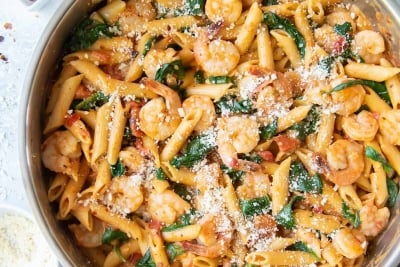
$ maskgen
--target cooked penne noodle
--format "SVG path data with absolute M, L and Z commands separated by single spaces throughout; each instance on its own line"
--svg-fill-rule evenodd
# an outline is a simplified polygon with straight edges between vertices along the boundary
M 67 175 L 59 173 L 58 172 L 50 184 L 48 191 L 48 198 L 50 202 L 56 201 L 63 193 L 65 189 L 65 187 L 69 179 L 69 178 Z
M 257 2 L 254 2 L 251 6 L 247 15 L 244 23 L 235 41 L 235 44 L 238 48 L 240 53 L 243 54 L 248 50 L 256 34 L 257 29 L 262 19 L 262 12 L 260 8 L 259 7 Z
M 65 120 L 65 117 L 73 100 L 75 92 L 83 79 L 83 75 L 76 75 L 65 80 L 60 89 L 55 106 L 50 115 L 48 121 L 44 130 L 44 134 L 47 134 L 53 131 L 63 125 Z
M 344 68 L 346 75 L 353 78 L 363 79 L 370 80 L 378 82 L 382 82 L 388 80 L 396 75 L 400 72 L 400 68 L 388 67 L 377 65 L 362 63 L 357 63 L 354 62 L 347 64 Z

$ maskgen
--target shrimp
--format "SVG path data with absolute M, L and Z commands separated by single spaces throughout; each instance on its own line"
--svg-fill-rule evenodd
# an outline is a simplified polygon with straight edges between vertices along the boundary
M 171 48 L 164 49 L 152 49 L 148 52 L 144 58 L 143 63 L 143 69 L 148 78 L 154 79 L 158 69 L 164 64 L 172 62 L 179 59 L 179 56 L 178 56 L 176 51 L 172 48 Z
M 164 97 L 165 101 L 161 97 L 152 99 L 143 106 L 139 112 L 140 128 L 145 134 L 156 140 L 164 140 L 173 134 L 181 122 L 181 118 L 179 112 L 179 108 L 181 108 L 181 101 L 179 95 L 172 89 L 162 84 L 150 79 L 143 79 L 143 83 L 147 88 L 155 93 Z
M 256 66 L 250 66 L 246 76 L 238 82 L 238 87 L 243 98 L 252 97 L 253 93 L 256 97 L 255 106 L 260 116 L 266 116 L 270 115 L 272 117 L 277 115 L 275 114 L 286 114 L 292 104 L 293 90 L 289 81 L 281 72 L 273 71 Z
M 367 246 L 367 242 L 365 237 L 358 229 L 343 228 L 336 231 L 332 236 L 332 244 L 337 251 L 342 255 L 350 259 L 354 259 L 359 257 L 363 255 Z
M 360 108 L 364 101 L 365 91 L 361 85 L 355 85 L 336 92 L 332 92 L 330 95 L 331 97 L 328 101 L 328 106 L 338 114 L 343 116 L 347 116 L 355 112 Z
M 119 152 L 119 157 L 121 160 L 124 166 L 126 166 L 129 172 L 131 173 L 135 173 L 140 172 L 140 170 L 144 164 L 145 162 L 144 158 L 136 148 L 131 146 L 128 146 Z
M 249 153 L 256 147 L 259 141 L 259 127 L 257 122 L 253 118 L 242 116 L 233 116 L 231 117 L 222 117 L 217 120 L 217 140 L 218 152 L 224 164 L 232 168 L 239 169 L 244 162 L 244 161 L 238 159 L 238 153 Z
M 383 53 L 385 50 L 385 42 L 383 36 L 378 32 L 370 30 L 366 30 L 356 33 L 354 39 L 354 48 L 357 53 L 364 59 L 365 63 L 375 64 L 379 64 L 379 60 L 383 57 Z
M 398 133 L 399 133 L 400 129 L 400 110 L 389 110 L 387 111 L 383 111 L 380 115 L 378 122 L 379 122 L 379 127 L 380 131 L 385 138 L 390 143 L 393 145 L 400 145 L 400 137 Z
M 361 175 L 364 169 L 364 151 L 363 146 L 353 141 L 345 140 L 346 139 L 341 139 L 336 141 L 328 147 L 327 152 L 327 159 L 330 170 L 327 174 L 327 178 L 332 182 L 338 185 L 342 186 L 349 185 L 355 182 Z
M 237 187 L 236 191 L 239 199 L 250 199 L 258 197 L 262 197 L 268 194 L 270 189 L 270 181 L 268 175 L 261 172 L 246 172 L 243 178 L 243 183 L 239 186 Z
M 346 135 L 348 135 L 351 139 L 359 141 L 371 141 L 374 139 L 379 127 L 378 122 L 373 113 L 368 111 L 364 110 L 357 114 L 353 114 L 347 117 L 342 117 L 342 127 Z
M 216 120 L 216 113 L 214 105 L 210 97 L 206 96 L 196 95 L 194 95 L 189 97 L 182 103 L 182 107 L 185 113 L 186 114 L 190 112 L 191 110 L 199 108 L 199 109 L 203 110 L 202 115 L 199 122 L 195 125 L 194 131 L 198 132 L 202 132 L 207 130 L 208 129 L 213 125 Z
M 233 235 L 233 230 L 232 223 L 226 215 L 222 214 L 217 216 L 211 215 L 207 215 L 201 220 L 199 222 L 202 227 L 198 240 L 198 244 L 187 242 L 183 242 L 182 245 L 184 249 L 193 253 L 197 255 L 210 258 L 214 258 L 221 257 L 225 256 L 228 251 Z M 218 221 L 223 220 L 223 230 L 218 229 Z
M 322 47 L 326 52 L 330 53 L 334 53 L 336 54 L 342 50 L 343 50 L 344 46 L 346 43 L 346 41 L 344 37 L 339 35 L 334 29 L 333 27 L 327 24 L 324 24 L 320 27 L 315 29 L 314 33 L 314 37 L 318 45 Z
M 68 225 L 69 230 L 72 232 L 78 245 L 82 247 L 88 248 L 92 248 L 97 247 L 102 245 L 102 236 L 104 232 L 105 228 L 104 223 L 100 220 L 94 217 L 93 218 L 93 227 L 90 232 L 84 225 L 80 224 L 72 224 Z
M 150 21 L 156 19 L 157 13 L 150 0 L 129 0 L 126 4 L 126 8 L 122 13 L 119 19 L 119 25 L 123 25 L 122 29 L 124 33 L 130 35 L 137 32 L 144 32 L 145 28 L 143 25 Z
M 360 210 L 361 230 L 364 235 L 368 237 L 375 237 L 385 228 L 388 223 L 390 215 L 390 211 L 387 207 L 379 208 L 372 203 L 365 204 Z
M 207 0 L 205 6 L 205 12 L 207 16 L 210 20 L 214 22 L 223 21 L 225 25 L 229 25 L 236 22 L 239 18 L 242 12 L 242 0 Z
M 228 41 L 218 39 L 210 41 L 210 40 L 205 30 L 200 31 L 197 39 L 194 44 L 193 49 L 194 55 L 196 62 L 200 65 L 202 69 L 210 75 L 228 75 L 238 65 L 240 58 L 240 54 L 238 50 L 234 44 Z
M 352 27 L 351 26 L 353 33 L 356 29 L 356 24 L 352 18 L 352 17 L 351 13 L 347 10 L 343 8 L 340 8 L 336 7 L 330 14 L 326 16 L 326 22 L 331 26 L 340 25 L 346 23 L 350 23 Z
M 273 236 L 278 230 L 277 225 L 277 223 L 275 219 L 272 215 L 266 214 L 261 214 L 263 215 L 258 215 L 254 216 L 254 226 L 257 231 L 257 238 L 269 238 Z
M 78 139 L 74 137 L 70 131 L 56 131 L 47 138 L 43 143 L 41 147 L 42 151 L 42 160 L 45 167 L 54 172 L 61 173 L 77 178 L 79 169 L 80 158 L 82 153 L 80 145 Z
M 127 8 L 131 8 L 134 9 L 135 14 L 140 17 L 148 21 L 156 19 L 157 13 L 155 9 L 152 4 L 152 0 L 129 0 L 127 3 Z
M 106 205 L 113 211 L 125 215 L 133 212 L 137 210 L 142 205 L 144 198 L 142 190 L 141 181 L 142 176 L 138 175 L 133 175 L 131 176 L 122 176 L 112 179 L 105 189 L 103 196 L 103 200 Z
M 178 217 L 189 211 L 191 207 L 189 203 L 182 199 L 181 197 L 171 190 L 166 190 L 161 193 L 158 193 L 154 191 L 149 195 L 147 205 L 148 205 L 147 209 L 151 215 L 152 218 L 162 222 L 166 224 L 171 224 L 175 222 Z

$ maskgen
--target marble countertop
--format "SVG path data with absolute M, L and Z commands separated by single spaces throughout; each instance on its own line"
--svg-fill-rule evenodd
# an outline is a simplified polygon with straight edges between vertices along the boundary
M 34 6 L 28 7 L 22 3 L 30 1 L 0 0 L 0 115 L 0 203 L 16 206 L 30 212 L 30 207 L 26 198 L 20 171 L 18 151 L 18 121 L 19 101 L 26 73 L 29 67 L 29 64 L 36 45 L 43 31 L 55 10 L 59 7 L 62 1 L 54 1 L 40 0 Z

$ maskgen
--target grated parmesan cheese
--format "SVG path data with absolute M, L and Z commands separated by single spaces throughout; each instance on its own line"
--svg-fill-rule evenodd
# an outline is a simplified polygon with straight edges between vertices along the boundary
M 37 266 L 44 267 L 57 266 L 57 260 L 48 247 L 38 228 L 31 219 L 19 214 L 15 214 L 11 213 L 5 213 L 0 215 L 0 267 L 8 267 L 12 266 L 27 267 Z

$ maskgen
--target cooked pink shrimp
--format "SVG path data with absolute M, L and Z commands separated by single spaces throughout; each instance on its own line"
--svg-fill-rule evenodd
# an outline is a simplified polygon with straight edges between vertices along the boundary
M 368 111 L 364 110 L 357 114 L 353 114 L 347 117 L 342 117 L 342 126 L 344 131 L 351 139 L 359 141 L 371 141 L 374 139 L 379 127 L 378 122 L 375 115 Z
M 228 41 L 218 39 L 210 41 L 206 31 L 205 30 L 201 30 L 197 39 L 194 44 L 193 49 L 194 55 L 196 62 L 200 65 L 202 69 L 210 75 L 228 75 L 238 65 L 240 58 L 240 54 L 238 50 L 234 44 Z
M 224 224 L 224 229 L 227 229 L 222 232 L 218 232 L 217 220 L 222 219 L 212 215 L 210 216 L 206 216 L 205 221 L 201 222 L 203 234 L 202 238 L 200 238 L 200 241 L 206 241 L 202 244 L 198 243 L 182 242 L 183 248 L 188 251 L 192 252 L 197 255 L 210 258 L 214 258 L 223 256 L 227 253 L 230 246 L 230 243 L 233 237 L 233 229 L 231 226 L 227 227 Z M 227 217 L 226 217 L 224 221 L 231 223 Z
M 143 83 L 146 87 L 146 88 L 163 97 L 155 98 L 146 103 L 140 110 L 139 115 L 141 130 L 147 135 L 156 140 L 164 140 L 173 134 L 181 122 L 181 118 L 178 110 L 181 108 L 181 101 L 179 95 L 172 89 L 162 84 L 150 79 L 143 79 Z
M 385 228 L 388 223 L 390 215 L 390 211 L 387 207 L 379 208 L 372 203 L 368 203 L 368 204 L 364 206 L 360 209 L 361 231 L 368 237 L 375 237 Z
M 255 119 L 243 116 L 233 116 L 231 117 L 223 117 L 218 119 L 217 124 L 217 138 L 218 152 L 222 160 L 225 165 L 235 169 L 246 168 L 246 167 L 254 170 L 255 165 L 244 164 L 245 162 L 239 159 L 237 153 L 249 153 L 257 146 L 259 139 L 259 129 L 258 124 Z
M 143 202 L 144 198 L 141 183 L 140 176 L 136 175 L 131 176 L 125 176 L 117 177 L 111 180 L 107 187 L 105 191 L 103 200 L 106 205 L 110 207 L 112 211 L 120 213 L 124 215 L 131 213 L 135 211 L 140 207 Z
M 363 146 L 353 141 L 345 140 L 346 139 L 341 139 L 336 141 L 328 147 L 327 152 L 327 159 L 330 170 L 327 175 L 328 179 L 335 184 L 343 186 L 352 184 L 359 178 L 362 173 L 364 169 L 364 151 Z
M 70 131 L 57 131 L 52 134 L 43 142 L 42 147 L 42 160 L 45 167 L 52 171 L 65 174 L 77 178 L 79 167 L 80 157 L 82 153 L 80 145 L 78 139 L 75 138 Z

